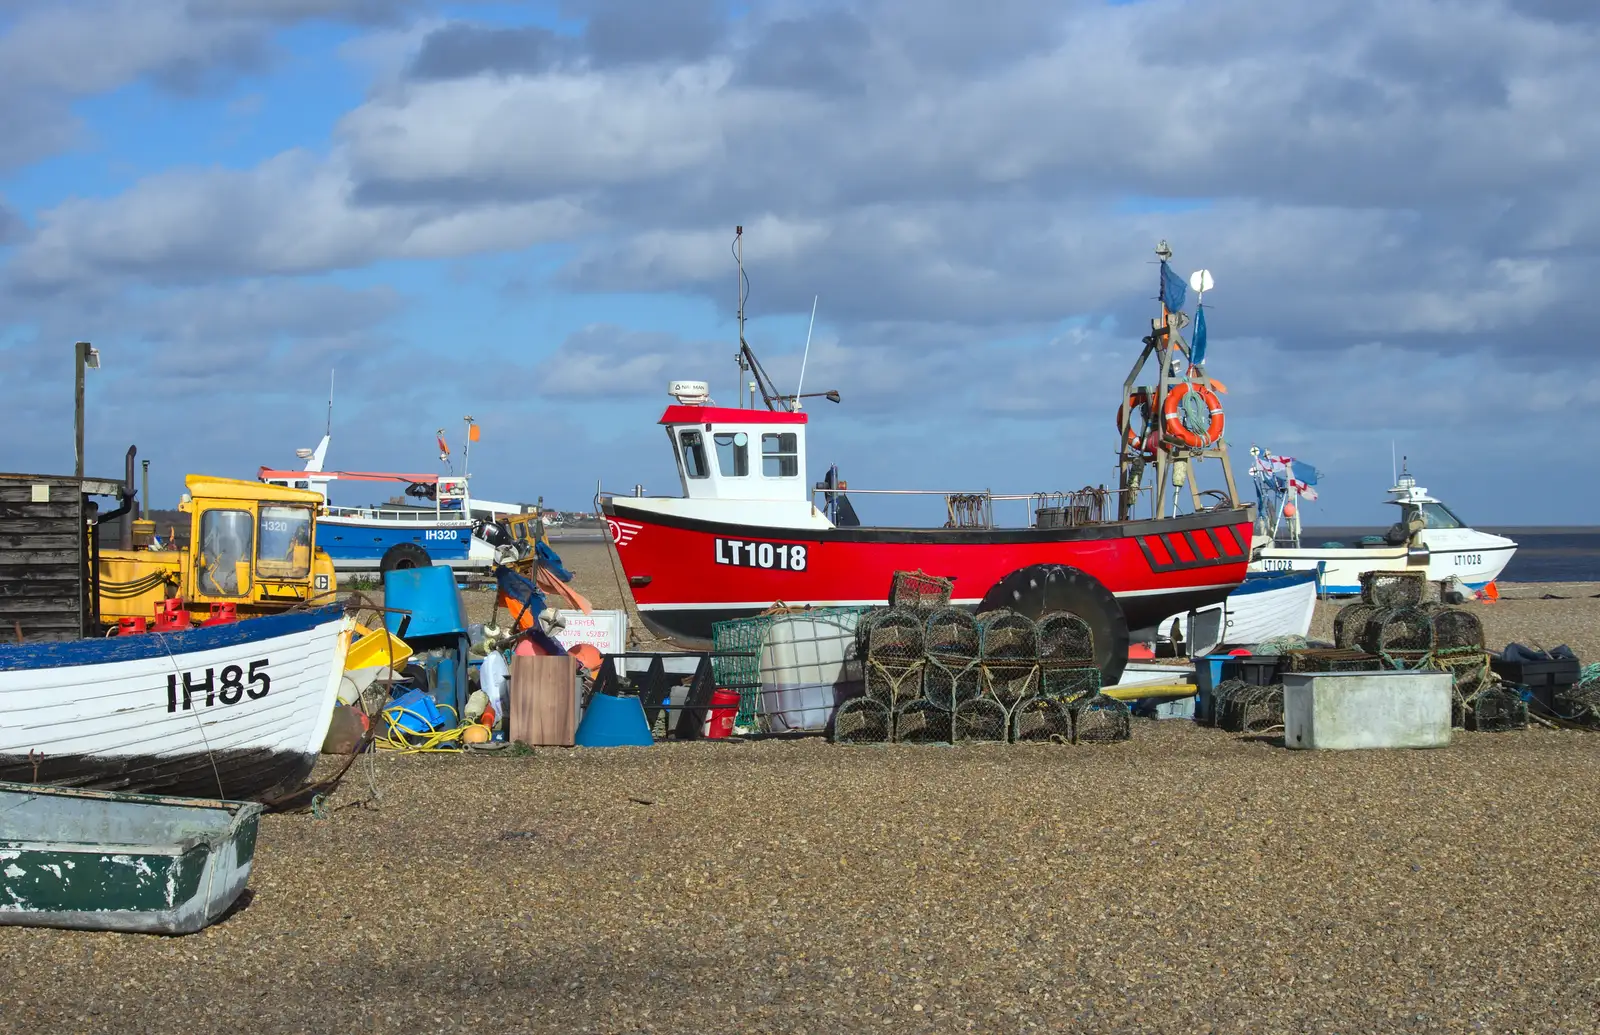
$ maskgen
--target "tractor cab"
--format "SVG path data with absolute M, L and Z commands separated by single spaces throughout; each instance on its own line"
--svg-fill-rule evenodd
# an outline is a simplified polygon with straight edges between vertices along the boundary
M 102 622 L 114 624 L 121 618 L 149 618 L 166 599 L 180 598 L 201 618 L 216 604 L 231 604 L 239 615 L 270 613 L 313 601 L 330 599 L 335 585 L 331 560 L 316 547 L 316 519 L 323 502 L 319 492 L 248 481 L 189 475 L 180 510 L 190 515 L 190 533 L 186 544 L 172 543 L 168 549 L 101 550 L 99 567 Z

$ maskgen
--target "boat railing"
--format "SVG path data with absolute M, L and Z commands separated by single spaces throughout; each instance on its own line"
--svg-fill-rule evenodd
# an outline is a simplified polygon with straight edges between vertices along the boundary
M 947 518 L 946 527 L 988 529 L 996 527 L 994 504 L 1025 504 L 1026 527 L 1061 528 L 1098 524 L 1117 520 L 1119 497 L 1130 493 L 1135 503 L 1153 501 L 1153 489 L 1148 487 L 1126 490 L 1093 486 L 1069 492 L 999 493 L 990 490 L 962 491 L 895 489 L 863 489 L 850 486 L 844 489 L 814 488 L 813 497 L 830 492 L 848 495 L 911 496 L 941 496 L 945 499 Z
M 414 508 L 395 508 L 327 506 L 327 516 L 375 520 L 402 521 L 437 524 L 443 521 L 469 522 L 463 511 Z

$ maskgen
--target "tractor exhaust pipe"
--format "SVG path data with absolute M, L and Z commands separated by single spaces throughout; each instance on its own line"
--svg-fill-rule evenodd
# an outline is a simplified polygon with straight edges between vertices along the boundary
M 120 525 L 119 548 L 124 551 L 133 549 L 133 522 L 135 517 L 133 503 L 136 496 L 135 465 L 137 450 L 136 445 L 130 445 L 125 457 L 125 478 L 123 488 L 123 505 Z

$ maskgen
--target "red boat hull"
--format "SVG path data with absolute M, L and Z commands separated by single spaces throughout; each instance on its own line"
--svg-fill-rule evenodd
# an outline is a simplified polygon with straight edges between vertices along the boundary
M 885 604 L 894 571 L 918 571 L 954 579 L 953 603 L 973 607 L 1007 574 L 1034 565 L 1068 565 L 1089 574 L 1118 598 L 1130 629 L 1147 628 L 1171 615 L 1219 602 L 1244 579 L 1251 552 L 1252 523 L 1247 509 L 1207 512 L 1180 517 L 1053 529 L 770 528 L 670 517 L 611 498 L 602 507 L 643 622 L 655 633 L 692 646 L 709 646 L 713 622 L 754 615 L 779 602 L 792 606 L 856 606 Z

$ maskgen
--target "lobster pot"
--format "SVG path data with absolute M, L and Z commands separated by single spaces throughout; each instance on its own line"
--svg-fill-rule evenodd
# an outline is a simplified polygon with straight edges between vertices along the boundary
M 932 611 L 925 624 L 924 649 L 928 655 L 948 659 L 978 659 L 981 654 L 981 633 L 977 617 L 971 612 L 964 609 L 947 607 Z
M 1284 687 L 1280 684 L 1258 685 L 1236 680 L 1228 680 L 1219 685 L 1212 694 L 1217 727 L 1233 733 L 1257 733 L 1283 725 Z
M 1014 742 L 1045 742 L 1070 743 L 1073 739 L 1073 724 L 1071 710 L 1066 702 L 1037 696 L 1021 700 L 1013 710 L 1011 720 L 1011 735 Z
M 951 712 L 937 707 L 925 699 L 915 699 L 896 707 L 894 738 L 898 743 L 949 743 L 951 739 Z
M 983 675 L 980 663 L 975 660 L 930 655 L 925 661 L 922 678 L 923 696 L 938 707 L 950 709 L 964 701 L 979 696 L 983 691 Z
M 923 658 L 908 662 L 893 661 L 887 664 L 877 659 L 869 658 L 864 669 L 864 685 L 866 696 L 893 708 L 909 701 L 923 698 L 923 678 L 925 667 Z
M 893 720 L 889 708 L 880 702 L 867 698 L 857 698 L 846 702 L 836 711 L 833 723 L 833 742 L 842 744 L 888 743 L 891 739 Z
M 1041 661 L 1094 663 L 1094 646 L 1092 630 L 1087 622 L 1076 614 L 1062 611 L 1050 613 L 1040 618 L 1036 624 L 1036 630 L 1038 657 Z
M 1466 729 L 1478 732 L 1501 732 L 1527 728 L 1529 724 L 1528 705 L 1519 694 L 1494 684 L 1485 687 L 1466 699 L 1464 725 Z
M 1383 609 L 1408 608 L 1417 607 L 1424 603 L 1428 592 L 1428 582 L 1425 571 L 1370 571 L 1360 574 L 1362 602 Z
M 1333 626 L 1333 634 L 1336 647 L 1349 650 L 1359 648 L 1367 622 L 1378 609 L 1372 605 L 1363 602 L 1351 604 L 1341 608 L 1335 615 Z
M 1460 649 L 1483 649 L 1485 641 L 1481 620 L 1472 612 L 1461 608 L 1449 607 L 1439 607 L 1431 611 L 1431 646 L 1436 652 Z
M 1003 609 L 984 613 L 979 616 L 982 656 L 986 660 L 1026 660 L 1031 662 L 1038 657 L 1037 640 L 1035 623 L 1027 617 L 1012 611 Z
M 1072 702 L 1098 693 L 1101 688 L 1101 674 L 1098 668 L 1077 666 L 1070 664 L 1063 665 L 1046 662 L 1040 665 L 1040 686 L 1037 692 L 1038 696 L 1051 699 Z
M 1006 708 L 991 697 L 976 697 L 959 702 L 953 713 L 952 736 L 953 742 L 1006 742 L 1008 734 L 1008 714 Z
M 1382 658 L 1354 649 L 1333 648 L 1293 650 L 1286 653 L 1286 671 L 1300 673 L 1363 671 L 1377 671 L 1384 668 Z
M 892 608 L 875 613 L 869 623 L 864 625 L 865 640 L 863 656 L 887 664 L 906 664 L 919 660 L 925 652 L 925 619 L 914 611 Z
M 1040 667 L 1031 661 L 987 661 L 982 664 L 984 691 L 1002 704 L 1008 706 L 1026 697 L 1036 695 L 1038 691 Z
M 1409 659 L 1419 653 L 1424 655 L 1431 650 L 1433 629 L 1431 616 L 1421 608 L 1408 606 L 1393 608 L 1379 608 L 1368 619 L 1362 635 L 1362 647 L 1370 653 L 1384 657 Z
M 914 572 L 895 572 L 892 578 L 889 600 L 890 607 L 907 608 L 925 611 L 948 606 L 953 590 L 953 580 L 930 575 L 919 570 Z
M 1101 694 L 1097 694 L 1079 702 L 1072 708 L 1073 720 L 1074 743 L 1107 743 L 1131 740 L 1131 711 L 1125 703 Z

